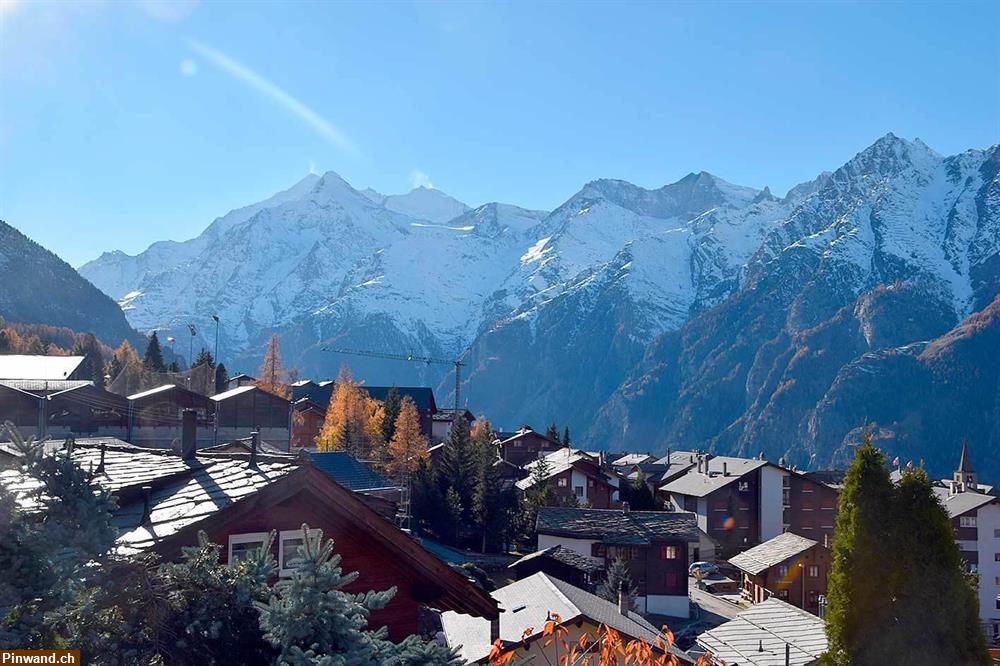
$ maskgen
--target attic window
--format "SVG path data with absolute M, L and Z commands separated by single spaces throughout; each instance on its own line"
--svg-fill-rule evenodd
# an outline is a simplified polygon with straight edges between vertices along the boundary
M 291 563 L 298 555 L 298 548 L 303 545 L 303 534 L 301 529 L 294 530 L 284 530 L 280 532 L 279 549 L 279 575 L 284 576 L 290 576 L 293 570 Z M 311 529 L 308 536 L 313 537 L 320 531 L 316 529 Z
M 262 547 L 267 537 L 267 533 L 257 533 L 235 534 L 229 536 L 228 563 L 233 564 L 250 557 L 258 550 Z

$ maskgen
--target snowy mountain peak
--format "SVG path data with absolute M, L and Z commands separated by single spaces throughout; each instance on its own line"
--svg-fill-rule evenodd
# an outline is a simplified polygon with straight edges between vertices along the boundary
M 465 204 L 437 189 L 418 187 L 405 194 L 388 196 L 384 198 L 384 204 L 386 208 L 418 219 L 440 224 L 447 222 L 465 213 L 470 208 Z

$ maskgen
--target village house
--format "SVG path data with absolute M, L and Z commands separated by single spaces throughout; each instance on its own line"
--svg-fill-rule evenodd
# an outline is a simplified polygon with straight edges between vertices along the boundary
M 1000 498 L 987 492 L 991 487 L 980 484 L 972 463 L 968 445 L 963 445 L 959 463 L 951 479 L 933 488 L 948 514 L 963 558 L 970 573 L 979 574 L 978 595 L 979 616 L 988 641 L 1000 641 Z
M 702 536 L 699 532 L 694 514 L 683 512 L 651 511 L 631 511 L 626 507 L 622 509 L 596 509 L 541 507 L 538 512 L 536 528 L 539 551 L 559 545 L 598 560 L 606 567 L 612 559 L 621 558 L 628 562 L 633 581 L 638 589 L 637 603 L 641 612 L 683 617 L 689 616 L 687 567 L 702 547 Z
M 699 635 L 695 646 L 687 651 L 693 658 L 710 653 L 715 660 L 734 666 L 814 666 L 828 650 L 825 622 L 816 616 L 775 598 L 771 598 L 737 614 L 735 618 Z
M 255 377 L 243 373 L 239 373 L 228 378 L 227 383 L 227 390 L 231 390 L 237 388 L 255 385 L 257 380 Z
M 295 400 L 292 404 L 293 417 L 292 421 L 291 450 L 314 447 L 316 438 L 321 431 L 325 420 L 325 409 L 306 396 Z
M 169 450 L 140 448 L 107 443 L 74 445 L 69 453 L 75 462 L 95 472 L 95 482 L 112 492 L 119 504 L 112 521 L 118 532 L 117 549 L 123 553 L 154 552 L 169 561 L 180 559 L 183 547 L 197 545 L 199 532 L 205 531 L 211 541 L 222 545 L 222 561 L 233 562 L 264 543 L 269 531 L 277 533 L 272 548 L 281 576 L 290 573 L 289 563 L 302 541 L 302 523 L 332 539 L 345 572 L 359 571 L 359 578 L 344 589 L 354 593 L 397 587 L 398 591 L 387 607 L 371 614 L 371 627 L 388 626 L 390 639 L 397 640 L 418 631 L 418 617 L 425 607 L 456 611 L 479 618 L 498 630 L 496 601 L 369 507 L 362 497 L 345 488 L 308 460 L 286 455 L 211 453 L 195 450 L 192 417 L 180 454 Z M 38 483 L 16 470 L 0 471 L 0 481 L 19 497 L 23 508 L 31 510 L 29 492 Z
M 594 592 L 603 579 L 604 564 L 602 560 L 582 554 L 563 545 L 555 545 L 526 555 L 508 566 L 519 581 L 540 572 L 571 584 L 587 591 Z
M 195 409 L 198 423 L 199 447 L 215 445 L 214 421 L 215 403 L 209 397 L 174 384 L 167 384 L 152 389 L 128 396 L 128 427 L 126 439 L 137 446 L 160 448 L 168 448 L 181 437 L 181 424 L 183 410 Z
M 527 426 L 513 433 L 497 433 L 500 458 L 517 466 L 523 467 L 536 460 L 543 454 L 551 453 L 563 448 L 561 443 L 535 431 Z
M 655 643 L 660 632 L 639 614 L 629 609 L 625 601 L 611 602 L 545 573 L 537 573 L 493 591 L 492 595 L 500 609 L 499 634 L 503 647 L 514 652 L 514 663 L 551 664 L 561 663 L 556 653 L 564 656 L 567 652 L 545 635 L 546 623 L 557 617 L 568 631 L 564 638 L 569 645 L 579 645 L 581 637 L 587 635 L 592 641 L 600 636 L 601 627 L 605 626 L 618 632 L 624 642 L 640 639 L 651 645 L 655 653 L 663 654 Z M 489 621 L 449 610 L 441 615 L 442 632 L 447 645 L 458 648 L 462 659 L 470 663 L 487 663 L 492 645 Z M 676 658 L 678 664 L 693 664 L 693 660 L 683 651 L 671 646 L 668 651 Z M 582 655 L 573 663 L 579 666 L 596 666 L 599 658 L 596 654 L 590 657 Z
M 729 562 L 742 572 L 741 597 L 750 604 L 758 604 L 772 597 L 776 597 L 792 605 L 819 616 L 821 600 L 826 596 L 828 578 L 831 567 L 831 552 L 828 548 L 814 540 L 790 532 L 786 532 L 731 558 Z
M 455 408 L 447 408 L 445 409 L 439 409 L 432 415 L 432 431 L 430 441 L 436 443 L 444 440 L 450 431 L 455 418 Z M 475 423 L 476 419 L 472 412 L 467 409 L 458 410 L 470 426 Z
M 221 442 L 249 437 L 252 432 L 259 432 L 260 438 L 289 451 L 291 434 L 291 404 L 289 400 L 268 392 L 254 385 L 246 385 L 209 397 L 215 404 L 215 441 Z
M 536 467 L 543 464 L 547 466 L 546 480 L 555 498 L 563 504 L 573 502 L 595 508 L 609 508 L 618 502 L 618 477 L 612 471 L 603 469 L 598 456 L 570 448 L 563 448 L 544 455 L 544 464 L 538 459 L 524 466 L 529 475 L 516 483 L 518 490 L 524 492 L 531 488 L 536 481 L 533 474 Z

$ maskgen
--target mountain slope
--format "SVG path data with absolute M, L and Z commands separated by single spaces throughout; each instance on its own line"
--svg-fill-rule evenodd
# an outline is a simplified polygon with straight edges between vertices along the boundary
M 29 324 L 45 324 L 80 331 L 90 331 L 107 344 L 116 345 L 125 339 L 136 342 L 137 334 L 127 323 L 125 316 L 117 304 L 55 255 L 28 238 L 5 222 L 0 221 L 0 316 L 8 321 Z

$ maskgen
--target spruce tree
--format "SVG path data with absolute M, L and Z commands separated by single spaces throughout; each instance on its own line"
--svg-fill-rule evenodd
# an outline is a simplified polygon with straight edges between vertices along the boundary
M 558 426 L 555 422 L 549 423 L 549 425 L 544 435 L 549 439 L 557 443 L 560 443 L 560 438 Z
M 562 444 L 565 447 L 571 447 L 570 431 L 568 426 L 566 426 L 563 431 Z
M 466 419 L 460 414 L 455 419 L 445 441 L 440 464 L 440 480 L 448 485 L 444 489 L 447 493 L 447 487 L 453 488 L 457 494 L 461 506 L 467 509 L 471 506 L 474 468 L 471 452 L 471 437 L 469 425 Z
M 638 590 L 633 582 L 628 562 L 617 556 L 608 564 L 604 580 L 598 590 L 598 596 L 617 604 L 619 600 L 619 590 L 624 590 L 627 596 L 629 609 L 636 610 L 636 602 Z
M 387 393 L 383 408 L 381 427 L 381 435 L 383 442 L 388 443 L 392 441 L 400 411 L 402 402 L 400 394 L 396 386 L 391 386 Z
M 192 365 L 192 368 L 197 366 L 206 365 L 211 368 L 215 368 L 215 361 L 212 353 L 203 348 L 202 348 L 196 357 Z
M 105 383 L 104 374 L 104 363 L 99 342 L 92 333 L 80 333 L 76 338 L 70 352 L 73 355 L 83 356 L 85 360 L 81 363 L 83 375 L 94 382 L 96 386 L 103 387 Z
M 166 371 L 166 366 L 164 362 L 162 351 L 156 331 L 153 331 L 148 338 L 146 350 L 143 359 L 143 368 L 148 371 L 156 373 L 162 373 Z
M 227 370 L 223 363 L 218 363 L 215 369 L 215 378 L 214 382 L 215 388 L 215 393 L 220 393 L 226 390 L 229 378 Z

